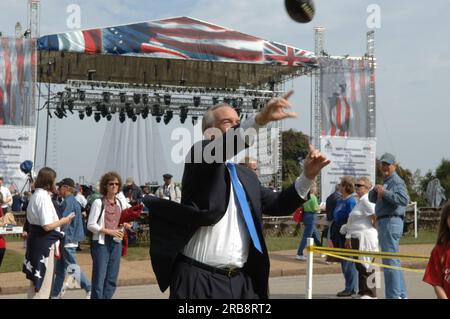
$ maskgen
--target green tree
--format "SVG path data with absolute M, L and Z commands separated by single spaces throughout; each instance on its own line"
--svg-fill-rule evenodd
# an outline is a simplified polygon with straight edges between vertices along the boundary
M 436 176 L 439 180 L 441 184 L 441 186 L 445 189 L 445 193 L 447 200 L 450 198 L 450 160 L 444 159 L 443 158 L 441 162 L 439 165 L 436 169 Z
M 403 167 L 397 163 L 397 167 L 396 171 L 399 176 L 403 179 L 406 185 L 409 196 L 411 202 L 417 202 L 419 206 L 425 206 L 426 204 L 425 198 L 418 193 L 414 186 L 415 182 L 415 178 L 410 170 Z M 381 168 L 381 163 L 378 158 L 376 161 L 377 170 L 376 168 L 376 184 L 381 184 L 382 182 L 383 176 Z
M 283 181 L 282 183 L 283 187 L 287 187 L 294 182 L 301 172 L 301 168 L 299 164 L 299 158 L 304 158 L 308 155 L 309 141 L 309 137 L 301 132 L 290 129 L 290 130 L 282 132 L 282 167 L 283 173 L 282 177 Z

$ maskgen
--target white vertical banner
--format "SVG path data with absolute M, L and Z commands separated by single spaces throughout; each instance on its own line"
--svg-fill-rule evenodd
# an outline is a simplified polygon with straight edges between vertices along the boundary
M 352 176 L 356 178 L 361 177 L 367 177 L 374 185 L 376 176 L 376 139 L 368 138 L 353 138 L 322 136 L 320 140 L 321 146 L 321 151 L 327 158 L 331 160 L 331 164 L 322 169 L 321 187 L 322 201 L 334 191 L 336 184 L 340 182 L 340 178 L 344 176 Z
M 9 185 L 16 185 L 20 191 L 27 181 L 27 175 L 20 171 L 20 164 L 27 160 L 34 160 L 36 129 L 33 127 L 7 126 L 0 126 L 0 174 L 4 179 L 5 185 L 9 187 Z

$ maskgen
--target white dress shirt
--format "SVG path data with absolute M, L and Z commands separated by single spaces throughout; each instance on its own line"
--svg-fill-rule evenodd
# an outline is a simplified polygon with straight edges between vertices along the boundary
M 216 225 L 200 227 L 185 247 L 182 253 L 186 256 L 202 263 L 218 268 L 233 267 L 242 268 L 246 262 L 248 257 L 249 247 L 251 240 L 243 216 L 238 212 L 237 205 L 237 200 L 234 193 L 233 185 L 230 182 L 230 195 L 227 209 L 221 220 Z M 303 174 L 295 181 L 295 187 L 300 197 L 306 199 L 308 193 L 313 182 L 307 178 Z M 257 130 L 261 127 L 255 122 L 255 118 L 252 117 L 240 125 L 245 131 L 251 126 Z M 250 138 L 250 145 L 254 139 Z

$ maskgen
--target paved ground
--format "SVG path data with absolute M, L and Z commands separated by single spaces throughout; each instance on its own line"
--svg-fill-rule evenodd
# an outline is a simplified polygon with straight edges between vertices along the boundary
M 271 290 L 272 298 L 304 298 L 306 263 L 294 259 L 296 251 L 291 250 L 270 253 L 271 265 Z M 156 285 L 156 280 L 149 260 L 139 261 L 132 261 L 122 260 L 119 278 L 119 287 L 116 298 L 167 298 L 167 294 L 161 294 Z M 334 297 L 335 293 L 343 289 L 343 279 L 339 264 L 327 265 L 321 257 L 317 255 L 314 261 L 314 277 L 313 294 L 314 298 L 329 298 Z M 0 274 L 0 285 L 2 289 L 0 297 L 15 298 L 23 298 L 29 284 L 22 272 Z M 411 298 L 434 298 L 432 289 L 421 282 L 422 274 L 406 272 L 406 278 Z M 429 255 L 433 245 L 406 245 L 401 247 L 401 252 Z M 83 253 L 79 254 L 79 263 L 89 278 L 91 274 L 91 259 L 86 248 Z M 24 250 L 20 242 L 9 242 L 7 248 L 23 254 Z M 404 262 L 403 265 L 413 268 L 425 269 L 426 262 Z M 66 297 L 71 298 L 83 298 L 84 294 L 80 291 L 69 291 Z M 381 288 L 379 297 L 383 297 Z
M 305 292 L 304 294 L 306 280 L 306 276 L 288 276 L 284 277 L 276 277 L 270 278 L 270 283 L 271 299 L 305 299 Z M 317 275 L 313 277 L 313 299 L 340 299 L 335 296 L 336 292 L 342 290 L 344 283 L 342 274 L 325 274 L 321 275 Z M 141 286 L 127 286 L 119 287 L 113 299 L 168 299 L 168 292 L 161 293 L 157 285 L 143 285 Z M 411 299 L 436 299 L 432 289 L 429 285 L 422 282 L 422 274 L 408 272 L 404 274 L 410 300 Z M 85 292 L 79 289 L 77 290 L 70 290 L 64 295 L 63 299 L 81 299 L 85 298 Z M 25 299 L 27 294 L 15 294 L 13 295 L 1 295 L 0 299 Z M 379 297 L 384 299 L 384 286 L 377 290 Z M 350 298 L 340 298 L 343 299 L 352 299 Z

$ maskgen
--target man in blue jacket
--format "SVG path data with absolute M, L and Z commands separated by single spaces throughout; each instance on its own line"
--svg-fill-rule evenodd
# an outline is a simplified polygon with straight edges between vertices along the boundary
M 376 203 L 375 210 L 378 226 L 378 237 L 382 252 L 399 252 L 399 242 L 403 233 L 404 221 L 406 207 L 409 201 L 409 197 L 405 183 L 401 177 L 396 173 L 396 163 L 395 158 L 392 154 L 384 153 L 380 160 L 382 165 L 383 185 L 376 185 L 369 193 L 369 201 Z M 386 299 L 407 299 L 407 294 L 404 279 L 403 272 L 399 270 L 384 268 L 385 292 Z M 383 264 L 401 267 L 400 260 L 392 259 L 383 259 Z
M 75 216 L 71 223 L 61 229 L 65 234 L 60 246 L 61 259 L 56 261 L 55 268 L 55 276 L 52 289 L 51 298 L 61 298 L 64 291 L 63 287 L 66 271 L 67 268 L 69 272 L 73 272 L 74 277 L 80 284 L 81 288 L 86 291 L 86 298 L 90 300 L 91 285 L 84 273 L 81 269 L 76 260 L 76 251 L 79 241 L 84 240 L 85 236 L 81 212 L 81 206 L 75 198 L 74 194 L 75 184 L 73 180 L 69 178 L 65 178 L 61 182 L 57 183 L 59 195 L 64 199 L 61 205 L 61 214 L 63 218 L 73 213 Z

